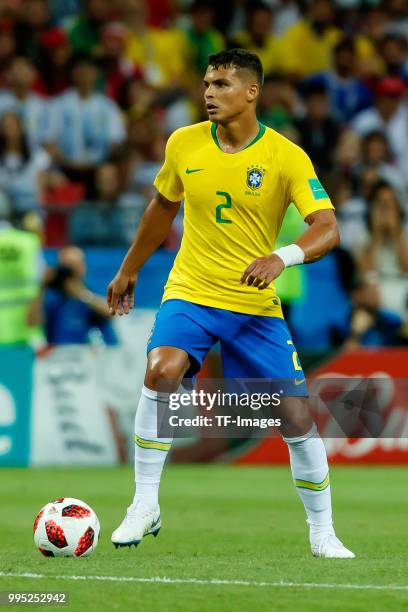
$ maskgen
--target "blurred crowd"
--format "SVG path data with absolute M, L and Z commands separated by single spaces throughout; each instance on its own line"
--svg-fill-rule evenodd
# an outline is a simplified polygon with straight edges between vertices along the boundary
M 175 129 L 208 118 L 203 103 L 202 79 L 210 53 L 237 46 L 256 52 L 262 60 L 266 76 L 259 102 L 259 119 L 306 149 L 335 205 L 341 233 L 341 245 L 336 261 L 338 275 L 354 307 L 349 330 L 339 341 L 351 346 L 370 336 L 366 344 L 392 344 L 404 342 L 408 308 L 408 93 L 408 0 L 363 1 L 359 0 L 222 0 L 52 0 L 0 0 L 0 197 L 8 200 L 14 225 L 39 227 L 44 246 L 121 247 L 129 245 L 138 222 L 152 194 L 152 181 L 162 163 L 167 136 Z M 180 230 L 176 224 L 166 248 L 178 248 Z

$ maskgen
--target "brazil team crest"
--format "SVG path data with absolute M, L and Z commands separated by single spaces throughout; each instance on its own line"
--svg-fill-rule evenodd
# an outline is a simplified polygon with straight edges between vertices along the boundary
M 252 166 L 247 169 L 247 177 L 246 181 L 247 185 L 250 189 L 254 191 L 259 189 L 262 185 L 265 172 L 265 169 L 257 164 Z

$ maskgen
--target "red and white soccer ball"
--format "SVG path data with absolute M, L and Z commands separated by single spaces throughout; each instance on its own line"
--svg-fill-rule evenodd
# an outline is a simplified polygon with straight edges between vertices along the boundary
M 89 505 L 80 500 L 73 498 L 59 498 L 43 507 L 35 519 L 33 528 L 35 545 L 43 555 L 54 557 L 83 557 L 88 556 L 97 548 L 100 530 L 99 521 L 95 513 Z

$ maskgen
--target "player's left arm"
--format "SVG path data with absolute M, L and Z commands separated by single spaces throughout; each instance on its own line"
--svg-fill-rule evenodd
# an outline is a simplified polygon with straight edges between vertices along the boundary
M 314 211 L 304 219 L 309 226 L 306 230 L 294 244 L 276 251 L 266 256 L 257 258 L 247 267 L 242 276 L 241 283 L 251 285 L 261 290 L 265 288 L 282 273 L 285 268 L 296 263 L 311 263 L 321 258 L 338 245 L 340 239 L 336 219 L 333 210 L 327 209 Z M 292 264 L 291 257 L 294 259 Z
M 312 263 L 323 257 L 330 251 L 339 245 L 340 241 L 340 236 L 334 211 L 327 208 L 327 210 L 318 210 L 308 215 L 305 220 L 309 226 L 306 230 L 295 243 L 304 251 L 304 259 L 303 263 Z
M 282 182 L 287 188 L 286 196 L 288 202 L 293 202 L 301 215 L 309 226 L 299 239 L 294 243 L 276 250 L 266 256 L 258 258 L 251 263 L 244 272 L 240 282 L 264 289 L 288 267 L 298 264 L 315 262 L 339 244 L 339 235 L 333 206 L 327 193 L 318 179 L 310 159 L 306 153 L 299 147 L 291 143 L 283 147 L 278 155 L 280 162 Z

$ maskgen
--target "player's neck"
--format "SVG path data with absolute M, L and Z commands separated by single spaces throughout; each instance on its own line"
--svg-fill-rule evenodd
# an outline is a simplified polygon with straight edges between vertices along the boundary
M 235 153 L 247 147 L 256 137 L 259 131 L 259 122 L 254 114 L 251 118 L 246 117 L 244 122 L 242 119 L 238 119 L 227 124 L 218 124 L 216 132 L 218 143 L 222 150 L 227 153 Z

